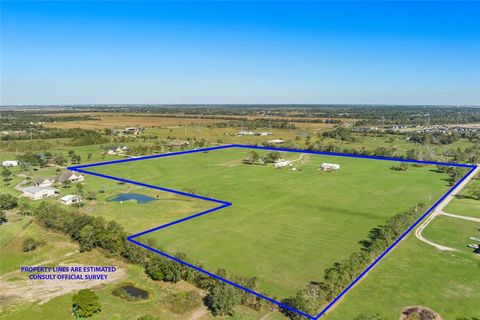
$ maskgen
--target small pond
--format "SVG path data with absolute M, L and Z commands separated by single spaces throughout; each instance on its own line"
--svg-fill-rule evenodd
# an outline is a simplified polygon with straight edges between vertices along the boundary
M 121 202 L 131 200 L 136 200 L 138 204 L 142 204 L 157 200 L 155 198 L 140 194 L 134 193 L 122 193 L 124 194 L 120 194 L 115 197 L 111 199 L 108 200 L 110 201 Z
M 122 286 L 121 288 L 125 293 L 134 298 L 139 299 L 147 299 L 149 296 L 149 292 L 142 289 L 136 287 L 132 285 L 124 285 L 126 286 Z

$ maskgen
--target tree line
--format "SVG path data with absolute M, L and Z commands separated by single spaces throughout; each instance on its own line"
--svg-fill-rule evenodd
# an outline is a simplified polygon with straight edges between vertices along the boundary
M 147 275 L 153 280 L 171 282 L 175 283 L 181 280 L 187 281 L 208 292 L 205 302 L 214 315 L 233 315 L 235 306 L 240 304 L 257 309 L 272 308 L 271 304 L 242 290 L 237 289 L 218 280 L 174 261 L 140 248 L 126 239 L 127 235 L 122 226 L 113 220 L 107 221 L 102 217 L 94 217 L 64 208 L 55 203 L 43 202 L 34 210 L 34 217 L 43 227 L 64 233 L 70 236 L 72 240 L 78 242 L 80 252 L 89 251 L 95 248 L 101 248 L 107 255 L 121 257 L 130 263 L 143 266 Z M 255 290 L 257 285 L 257 278 L 248 278 L 230 273 L 223 269 L 219 269 L 215 273 L 221 277 L 228 278 L 245 287 Z M 184 253 L 176 253 L 176 257 L 184 261 L 189 260 Z M 147 240 L 147 245 L 154 246 L 155 244 Z M 196 265 L 203 265 L 192 263 Z
M 401 159 L 406 159 L 430 161 L 441 161 L 441 157 L 446 158 L 456 162 L 469 163 L 478 163 L 480 160 L 480 141 L 462 150 L 460 148 L 452 149 L 448 149 L 438 155 L 432 153 L 427 150 L 411 149 L 404 152 L 399 152 L 399 150 L 393 147 L 378 146 L 378 147 L 372 149 L 368 149 L 364 147 L 346 147 L 331 143 L 323 143 L 319 140 L 313 141 L 307 137 L 305 144 L 301 143 L 300 138 L 294 140 L 290 140 L 285 143 L 286 148 L 328 152 L 342 153 L 360 155 L 391 157 L 395 157 Z M 262 144 L 268 146 L 267 142 Z

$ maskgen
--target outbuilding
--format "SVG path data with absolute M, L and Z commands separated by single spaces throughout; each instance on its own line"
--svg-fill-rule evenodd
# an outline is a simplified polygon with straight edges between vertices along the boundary
M 76 204 L 82 202 L 82 200 L 81 196 L 77 195 L 67 195 L 61 198 L 60 199 L 61 203 L 65 205 L 69 205 Z
M 3 161 L 2 164 L 5 167 L 11 167 L 18 166 L 18 161 L 14 160 L 5 160 L 7 161 Z
M 290 166 L 294 165 L 292 161 L 281 159 L 277 159 L 279 160 L 275 161 L 274 166 L 276 168 L 280 168 Z
M 59 190 L 51 187 L 47 187 L 31 186 L 33 187 L 28 187 L 24 189 L 23 188 L 23 192 L 22 196 L 33 200 L 37 200 L 55 196 L 59 194 Z
M 285 140 L 279 139 L 275 139 L 267 141 L 268 144 L 282 144 L 286 141 Z
M 320 170 L 325 171 L 329 171 L 338 170 L 340 169 L 340 165 L 338 164 L 327 163 L 323 163 L 320 167 Z

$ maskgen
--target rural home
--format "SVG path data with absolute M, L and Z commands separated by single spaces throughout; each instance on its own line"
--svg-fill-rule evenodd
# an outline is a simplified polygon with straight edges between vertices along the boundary
M 240 136 L 243 136 L 254 135 L 256 134 L 252 131 L 241 131 L 237 134 Z
M 82 174 L 78 173 L 69 170 L 63 172 L 55 178 L 54 182 L 57 183 L 63 183 L 67 181 L 69 181 L 73 183 L 77 182 L 81 182 L 84 181 L 84 178 Z
M 172 141 L 168 141 L 166 145 L 168 147 L 180 147 L 188 145 L 190 143 L 186 140 L 170 140 Z
M 288 166 L 292 166 L 293 164 L 293 162 L 288 160 L 281 159 L 277 159 L 279 160 L 275 161 L 274 166 L 275 168 L 279 168 Z
M 120 154 L 124 154 L 129 148 L 128 147 L 124 145 L 119 145 L 121 146 L 115 146 L 107 148 L 107 154 L 116 155 Z
M 14 160 L 5 160 L 7 161 L 3 161 L 2 164 L 5 167 L 11 167 L 18 166 L 18 161 Z
M 60 199 L 61 203 L 65 205 L 69 205 L 78 203 L 82 202 L 82 198 L 78 195 L 67 195 L 61 198 Z
M 54 179 L 48 178 L 37 178 L 35 182 L 35 186 L 44 187 L 49 187 L 54 183 Z
M 142 133 L 142 129 L 135 127 L 126 127 L 123 132 L 126 133 L 131 134 L 138 135 Z
M 320 166 L 320 170 L 325 171 L 331 171 L 340 169 L 340 165 L 338 164 L 324 163 Z
M 51 187 L 47 187 L 31 186 L 33 187 L 28 187 L 24 189 L 23 188 L 23 192 L 22 196 L 30 199 L 35 200 L 43 199 L 47 197 L 50 197 L 55 196 L 59 194 L 59 190 Z

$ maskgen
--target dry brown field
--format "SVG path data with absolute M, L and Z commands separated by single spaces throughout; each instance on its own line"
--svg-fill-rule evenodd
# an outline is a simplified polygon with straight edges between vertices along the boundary
M 92 129 L 115 128 L 121 128 L 129 126 L 146 127 L 169 127 L 191 125 L 206 125 L 220 122 L 231 121 L 231 120 L 220 119 L 223 117 L 253 120 L 263 119 L 282 120 L 289 121 L 297 127 L 301 129 L 316 130 L 320 130 L 333 127 L 335 125 L 322 123 L 302 122 L 297 122 L 300 120 L 324 120 L 328 118 L 278 117 L 280 116 L 271 117 L 261 116 L 209 115 L 209 119 L 193 117 L 170 116 L 167 114 L 159 114 L 151 115 L 144 113 L 126 113 L 122 114 L 116 113 L 81 112 L 77 113 L 60 113 L 50 114 L 50 116 L 58 117 L 75 115 L 80 116 L 91 116 L 102 120 L 69 121 L 48 123 L 44 126 L 64 129 L 75 128 Z M 357 119 L 347 119 L 341 118 L 342 123 L 353 123 Z

